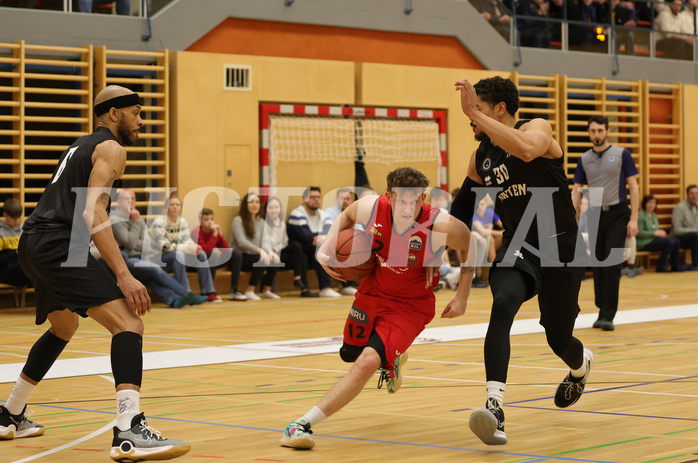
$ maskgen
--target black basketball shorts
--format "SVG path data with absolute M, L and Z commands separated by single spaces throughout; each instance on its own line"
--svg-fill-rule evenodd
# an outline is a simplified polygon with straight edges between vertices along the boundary
M 36 316 L 36 324 L 39 325 L 45 322 L 49 313 L 67 308 L 83 317 L 87 317 L 87 309 L 124 297 L 115 279 L 104 266 L 97 261 L 89 252 L 89 245 L 85 243 L 74 244 L 73 255 L 82 256 L 82 262 L 77 266 L 68 267 L 61 264 L 67 261 L 70 249 L 70 230 L 58 230 L 42 233 L 22 234 L 18 249 L 20 264 L 33 283 L 35 290 Z

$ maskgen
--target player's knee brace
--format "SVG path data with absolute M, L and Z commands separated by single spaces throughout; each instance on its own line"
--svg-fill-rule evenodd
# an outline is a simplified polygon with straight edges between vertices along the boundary
M 143 366 L 142 349 L 142 335 L 132 332 L 122 332 L 113 336 L 111 347 L 111 360 L 112 370 L 116 386 L 123 384 L 133 384 L 140 387 L 142 380 L 142 370 Z
M 351 363 L 355 362 L 356 360 L 362 352 L 364 348 L 362 347 L 350 345 L 344 343 L 342 347 L 341 347 L 339 351 L 340 357 L 344 362 Z
M 387 358 L 385 345 L 380 337 L 376 331 L 373 331 L 370 336 L 368 341 L 367 346 L 373 348 L 378 354 L 381 360 L 381 365 L 385 366 L 388 363 Z
M 27 361 L 22 371 L 27 377 L 37 382 L 41 381 L 67 344 L 68 342 L 56 336 L 48 330 L 47 330 L 32 347 L 28 356 Z

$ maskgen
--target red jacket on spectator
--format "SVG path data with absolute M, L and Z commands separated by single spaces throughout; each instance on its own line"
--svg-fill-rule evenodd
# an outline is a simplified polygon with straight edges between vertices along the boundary
M 201 230 L 201 226 L 196 226 L 191 233 L 192 239 L 199 244 L 207 255 L 211 254 L 215 248 L 229 248 L 229 244 L 222 234 L 216 236 L 212 233 L 207 233 Z

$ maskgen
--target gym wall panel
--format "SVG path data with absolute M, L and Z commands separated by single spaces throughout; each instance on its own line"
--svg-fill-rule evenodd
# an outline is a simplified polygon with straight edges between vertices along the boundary
M 233 186 L 242 197 L 249 189 L 259 187 L 259 104 L 265 102 L 288 104 L 352 104 L 354 99 L 354 63 L 346 62 L 192 52 L 175 52 L 172 58 L 172 152 L 173 160 L 172 181 L 182 197 L 196 188 Z M 226 237 L 237 208 L 220 206 L 216 195 L 208 195 L 203 205 L 184 202 L 184 215 L 191 224 L 198 224 L 198 213 L 201 207 L 209 207 L 216 212 L 216 221 L 224 227 Z M 224 65 L 250 66 L 251 70 L 251 91 L 224 90 Z M 317 175 L 325 181 L 330 177 L 320 166 L 299 166 L 297 170 L 285 171 L 284 175 L 297 186 L 304 186 Z M 240 153 L 250 153 L 251 159 L 236 164 L 231 157 Z M 343 166 L 342 175 L 351 170 L 351 180 L 353 184 L 353 170 Z M 245 165 L 240 169 L 228 167 Z M 240 170 L 232 172 L 228 177 L 228 170 Z M 231 151 L 230 146 L 238 147 Z
M 698 86 L 694 85 L 683 85 L 683 118 L 682 122 L 684 127 L 683 134 L 684 135 L 683 142 L 684 146 L 683 153 L 683 187 L 687 186 L 691 184 L 698 184 L 698 132 L 692 128 L 698 127 L 698 107 L 695 103 L 698 99 Z M 685 199 L 685 188 L 682 188 L 682 200 Z
M 446 108 L 451 89 L 447 87 L 448 70 L 444 68 L 438 68 L 384 64 L 364 63 L 361 65 L 361 79 L 359 83 L 361 99 L 358 103 L 367 106 L 381 106 L 437 109 Z
M 183 199 L 192 190 L 204 187 L 222 187 L 228 184 L 226 173 L 226 145 L 250 146 L 252 168 L 255 172 L 259 169 L 256 157 L 258 150 L 258 77 L 254 71 L 260 68 L 260 58 L 231 55 L 200 53 L 176 52 L 173 59 L 172 86 L 172 113 L 173 159 L 172 184 L 177 187 L 179 194 Z M 219 200 L 213 195 L 208 195 L 204 205 L 184 201 L 184 215 L 190 224 L 198 224 L 198 211 L 204 206 L 216 211 L 216 220 L 228 230 L 234 214 L 230 207 L 219 207 Z M 224 65 L 250 65 L 252 69 L 252 91 L 224 91 Z M 250 176 L 248 169 L 243 172 L 232 172 L 232 182 L 241 196 L 251 187 L 258 185 L 258 178 Z
M 188 51 L 254 55 L 357 62 L 386 63 L 440 67 L 483 69 L 481 63 L 454 37 L 329 26 L 243 19 L 229 17 L 188 47 Z
M 280 58 L 266 57 L 260 59 L 258 80 L 260 101 L 286 103 L 298 103 L 351 104 L 354 99 L 354 63 L 320 60 L 309 60 L 290 58 Z

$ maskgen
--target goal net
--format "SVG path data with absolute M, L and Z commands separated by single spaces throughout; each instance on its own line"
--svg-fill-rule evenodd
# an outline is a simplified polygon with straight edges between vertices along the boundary
M 440 170 L 442 161 L 440 142 L 439 125 L 434 119 L 413 119 L 407 120 L 384 118 L 352 117 L 331 117 L 300 115 L 271 115 L 269 126 L 269 186 L 276 187 L 281 168 L 288 162 L 311 162 L 318 166 L 325 162 L 336 163 L 352 163 L 358 158 L 366 164 L 381 164 L 386 166 L 409 165 L 426 162 L 433 163 L 435 169 Z M 348 165 L 343 168 L 354 172 Z

